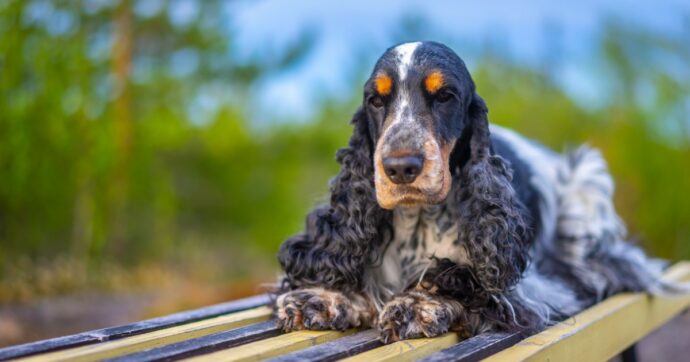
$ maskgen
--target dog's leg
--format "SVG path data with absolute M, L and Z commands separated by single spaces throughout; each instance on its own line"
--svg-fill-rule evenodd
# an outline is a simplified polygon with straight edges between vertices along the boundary
M 378 326 L 381 334 L 381 338 L 384 343 L 388 343 L 404 339 L 424 337 L 433 337 L 441 335 L 449 331 L 461 332 L 466 337 L 470 335 L 463 327 L 469 324 L 468 318 L 472 318 L 461 304 L 457 301 L 435 294 L 432 289 L 426 289 L 419 286 L 396 297 L 385 305 L 378 319 Z
M 376 316 L 376 310 L 366 298 L 358 294 L 345 294 L 341 292 L 328 290 L 321 288 L 309 288 L 290 291 L 279 296 L 275 301 L 274 312 L 279 324 L 284 331 L 300 330 L 304 329 L 315 330 L 324 330 L 328 329 L 343 330 L 348 328 L 372 326 Z

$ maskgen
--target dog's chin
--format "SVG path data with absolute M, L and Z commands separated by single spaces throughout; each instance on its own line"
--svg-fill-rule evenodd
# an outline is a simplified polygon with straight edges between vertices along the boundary
M 399 199 L 396 204 L 393 208 L 397 207 L 408 208 L 413 208 L 423 206 L 441 204 L 445 199 L 442 197 L 404 197 Z
M 442 180 L 439 186 L 432 188 L 421 188 L 410 185 L 382 185 L 376 184 L 376 191 L 377 201 L 380 207 L 391 210 L 399 207 L 408 208 L 439 204 L 444 202 L 449 194 L 450 186 L 450 182 L 445 182 Z

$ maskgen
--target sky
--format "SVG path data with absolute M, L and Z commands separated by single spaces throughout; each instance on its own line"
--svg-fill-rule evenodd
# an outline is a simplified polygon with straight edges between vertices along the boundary
M 230 26 L 237 33 L 236 46 L 240 57 L 270 55 L 294 42 L 307 30 L 312 30 L 316 37 L 314 47 L 304 61 L 278 76 L 267 76 L 252 90 L 264 117 L 291 119 L 305 118 L 314 112 L 314 105 L 322 96 L 345 97 L 351 94 L 353 68 L 360 64 L 371 70 L 377 57 L 401 38 L 397 26 L 405 17 L 416 16 L 425 20 L 425 26 L 419 29 L 420 36 L 427 40 L 451 41 L 456 51 L 472 69 L 476 64 L 478 44 L 488 44 L 519 64 L 537 66 L 549 57 L 558 56 L 560 64 L 554 75 L 559 84 L 569 93 L 584 103 L 593 102 L 602 88 L 598 82 L 597 64 L 592 62 L 591 56 L 596 39 L 608 20 L 614 19 L 630 25 L 662 32 L 677 33 L 690 28 L 690 2 L 677 0 L 641 1 L 612 0 L 608 1 L 586 0 L 564 2 L 543 0 L 518 1 L 370 1 L 265 0 L 240 2 L 228 9 L 232 19 Z M 554 37 L 558 39 L 558 49 L 553 49 Z

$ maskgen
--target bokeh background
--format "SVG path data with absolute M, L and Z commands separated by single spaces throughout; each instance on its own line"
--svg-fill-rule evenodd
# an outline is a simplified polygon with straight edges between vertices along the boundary
M 361 100 L 361 86 L 379 55 L 389 46 L 404 41 L 424 39 L 445 42 L 465 59 L 488 106 L 492 122 L 514 128 L 560 151 L 587 142 L 603 150 L 617 181 L 616 205 L 629 226 L 630 237 L 654 254 L 671 260 L 690 259 L 690 4 L 685 1 L 581 1 L 565 3 L 542 0 L 516 2 L 394 1 L 315 1 L 75 0 L 0 0 L 0 346 L 134 320 L 256 293 L 279 273 L 274 253 L 284 238 L 300 230 L 305 212 L 326 197 L 328 179 L 337 172 L 334 151 L 345 144 L 350 132 L 348 121 Z

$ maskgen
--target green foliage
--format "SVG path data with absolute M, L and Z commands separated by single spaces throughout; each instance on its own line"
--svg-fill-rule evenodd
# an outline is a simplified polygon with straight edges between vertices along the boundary
M 81 7 L 61 2 L 47 2 L 51 14 L 70 18 L 66 26 L 53 23 L 56 17 L 43 17 L 34 2 L 0 1 L 0 274 L 0 278 L 12 278 L 11 271 L 57 257 L 78 260 L 89 268 L 114 264 L 123 265 L 181 257 L 176 251 L 194 249 L 259 251 L 269 261 L 283 238 L 301 229 L 305 212 L 326 196 L 328 179 L 336 173 L 335 150 L 346 143 L 350 130 L 348 122 L 358 103 L 361 85 L 353 82 L 349 100 L 324 100 L 311 120 L 257 128 L 253 123 L 248 91 L 257 80 L 292 67 L 308 53 L 315 38 L 308 33 L 281 55 L 237 63 L 231 31 L 221 31 L 221 2 L 198 2 L 199 15 L 183 26 L 173 24 L 165 11 L 146 16 L 130 10 L 127 0 L 116 6 Z M 637 32 L 611 23 L 596 55 L 609 78 L 610 96 L 603 105 L 589 107 L 573 101 L 549 75 L 488 54 L 473 71 L 480 93 L 489 104 L 491 120 L 514 128 L 559 150 L 586 141 L 602 149 L 618 182 L 617 204 L 630 228 L 657 255 L 673 259 L 690 258 L 690 195 L 689 140 L 690 52 L 685 42 L 660 34 Z M 420 32 L 425 23 L 416 21 L 400 34 Z M 209 101 L 216 105 L 210 110 L 198 105 Z M 228 259 L 248 264 L 253 261 Z

